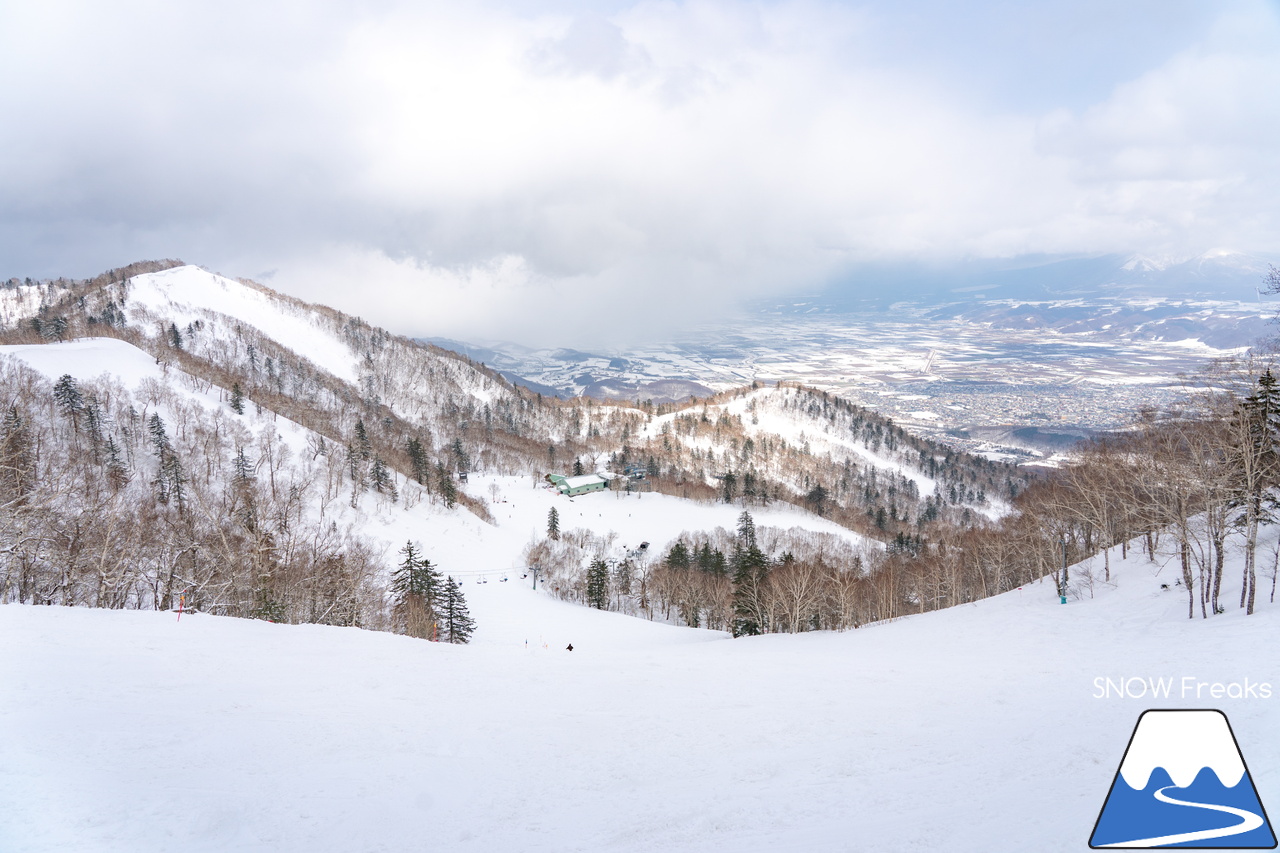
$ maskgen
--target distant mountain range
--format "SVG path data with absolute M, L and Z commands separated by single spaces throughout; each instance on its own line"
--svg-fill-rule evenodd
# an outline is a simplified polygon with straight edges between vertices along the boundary
M 925 298 L 948 300 L 959 298 L 996 299 L 1062 299 L 1104 296 L 1122 298 L 1152 297 L 1255 301 L 1270 267 L 1280 264 L 1280 257 L 1216 249 L 1189 257 L 1156 257 L 1138 254 L 1071 257 L 1028 256 L 1019 258 L 974 260 L 944 267 L 925 264 L 864 265 L 832 284 L 817 296 L 837 309 L 863 304 L 868 298 L 890 301 Z

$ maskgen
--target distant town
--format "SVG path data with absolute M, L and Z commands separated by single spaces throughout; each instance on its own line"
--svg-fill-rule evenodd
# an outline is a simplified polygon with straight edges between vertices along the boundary
M 1267 303 L 1145 299 L 1039 303 L 979 302 L 955 307 L 904 303 L 875 313 L 832 313 L 798 301 L 697 330 L 672 342 L 604 353 L 442 343 L 463 350 L 516 380 L 548 393 L 662 401 L 758 382 L 798 382 L 833 392 L 894 419 L 912 431 L 969 451 L 1025 461 L 1046 457 L 1090 433 L 1124 428 L 1143 407 L 1167 408 L 1213 360 L 1241 352 L 1276 329 L 1270 322 L 1275 307 Z

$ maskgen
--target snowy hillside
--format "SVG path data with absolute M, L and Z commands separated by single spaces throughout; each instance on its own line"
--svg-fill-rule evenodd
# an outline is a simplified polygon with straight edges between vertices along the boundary
M 251 282 L 237 281 L 178 262 L 154 262 L 109 272 L 89 282 L 51 284 L 34 314 L 0 331 L 6 342 L 60 341 L 109 333 L 139 347 L 162 363 L 229 391 L 236 385 L 255 408 L 289 418 L 342 449 L 361 423 L 381 464 L 423 483 L 434 467 L 513 476 L 570 470 L 578 464 L 615 471 L 643 467 L 647 488 L 684 497 L 721 498 L 755 509 L 777 500 L 804 506 L 864 535 L 884 541 L 921 534 L 920 526 L 937 523 L 971 526 L 1004 513 L 1004 501 L 1025 485 L 1025 476 L 1012 467 L 953 452 L 914 436 L 869 411 L 823 393 L 796 387 L 725 392 L 706 401 L 670 404 L 557 400 L 514 386 L 493 371 L 465 357 L 395 335 L 323 306 L 307 304 Z M 417 442 L 417 462 L 408 458 L 409 442 Z
M 731 505 L 696 503 L 663 494 L 611 492 L 565 499 L 531 476 L 477 475 L 464 487 L 487 509 L 491 520 L 483 520 L 462 507 L 446 508 L 410 479 L 391 474 L 401 500 L 393 501 L 372 491 L 358 496 L 358 507 L 351 508 L 349 487 L 312 494 L 307 510 L 318 520 L 331 520 L 377 542 L 380 560 L 388 568 L 396 559 L 396 550 L 409 538 L 423 543 L 430 559 L 447 573 L 466 578 L 494 578 L 523 567 L 522 549 L 545 530 L 548 511 L 557 506 L 565 531 L 581 528 L 600 534 L 616 534 L 619 554 L 643 541 L 653 541 L 655 553 L 685 530 L 733 528 L 740 509 Z M 161 366 L 148 354 L 118 339 L 98 338 L 57 344 L 0 346 L 0 362 L 6 357 L 30 366 L 52 382 L 65 374 L 84 381 L 105 377 L 154 401 L 141 417 L 159 411 L 166 423 L 177 425 L 211 419 L 226 421 L 225 432 L 237 425 L 247 425 L 251 438 L 240 439 L 243 446 L 259 447 L 274 440 L 291 451 L 274 475 L 303 484 L 327 477 L 324 458 L 314 458 L 323 438 L 287 419 L 267 413 L 236 416 L 229 409 L 227 389 L 207 385 L 171 366 Z M 865 543 L 862 537 L 799 508 L 782 504 L 756 511 L 758 524 L 785 529 L 798 526 L 843 538 L 858 547 Z M 184 411 L 187 406 L 195 407 L 196 414 Z
M 33 284 L 19 284 L 15 282 L 11 286 L 0 288 L 0 324 L 13 325 L 21 320 L 35 315 L 41 303 L 49 298 L 51 287 L 47 285 Z
M 412 376 L 426 373 L 439 385 L 443 375 L 485 404 L 502 393 L 502 384 L 459 360 L 367 328 L 336 312 L 300 302 L 265 288 L 233 280 L 190 265 L 133 277 L 128 282 L 125 293 L 126 314 L 131 322 L 154 326 L 156 336 L 163 338 L 170 323 L 183 330 L 200 320 L 210 325 L 188 345 L 197 356 L 212 348 L 207 339 L 222 345 L 241 339 L 244 327 L 252 327 L 270 340 L 305 357 L 340 380 L 383 394 L 386 403 L 400 414 L 421 414 L 420 406 L 414 406 L 414 395 L 422 390 L 407 386 L 399 393 L 387 394 L 376 379 L 388 365 L 403 363 Z
M 359 630 L 159 613 L 0 606 L 0 645 L 26 653 L 0 657 L 0 720 L 0 847 L 7 851 L 322 851 L 430 849 L 456 851 L 744 851 L 813 850 L 1084 851 L 1138 715 L 1148 707 L 1220 708 L 1227 713 L 1265 806 L 1280 809 L 1280 755 L 1277 669 L 1257 642 L 1275 632 L 1277 609 L 1264 602 L 1258 615 L 1186 621 L 1184 597 L 1173 588 L 1177 562 L 1166 553 L 1150 564 L 1134 548 L 1127 561 L 1113 553 L 1116 582 L 1060 606 L 1050 583 L 1034 584 L 979 603 L 849 632 L 726 639 L 724 634 L 655 624 L 562 603 L 515 580 L 466 587 L 481 627 L 470 646 L 452 647 Z M 1170 698 L 1098 698 L 1100 679 L 1172 679 Z M 1239 684 L 1269 682 L 1273 699 L 1209 697 L 1213 684 Z M 1239 575 L 1239 558 L 1231 557 L 1226 577 Z
M 0 559 L 0 600 L 167 610 L 183 594 L 195 608 L 219 615 L 407 630 L 388 596 L 389 571 L 409 540 L 444 574 L 473 579 L 539 565 L 553 592 L 572 600 L 651 619 L 737 631 L 839 629 L 1005 589 L 1011 575 L 981 579 L 972 590 L 902 566 L 881 574 L 877 565 L 929 549 L 929 540 L 987 526 L 1028 479 L 1011 466 L 948 451 L 836 396 L 797 386 L 743 388 L 685 404 L 547 400 L 458 355 L 408 340 L 338 312 L 176 262 L 147 262 L 88 281 L 51 284 L 35 315 L 0 331 L 0 347 L 44 376 L 38 383 L 18 369 L 0 371 L 11 405 L 1 432 L 0 490 L 17 510 L 0 521 L 23 544 Z M 579 470 L 605 472 L 610 491 L 569 500 L 547 490 L 543 474 Z M 737 622 L 737 554 L 763 574 L 751 597 L 755 629 Z M 758 534 L 743 535 L 743 517 Z
M 795 445 L 809 448 L 810 455 L 843 455 L 856 460 L 860 466 L 868 465 L 881 470 L 890 476 L 900 476 L 912 482 L 920 494 L 931 494 L 938 485 L 936 481 L 904 463 L 902 456 L 885 447 L 882 441 L 871 442 L 856 432 L 846 428 L 833 430 L 831 426 L 806 417 L 805 400 L 797 400 L 802 394 L 793 388 L 765 387 L 731 399 L 716 409 L 741 419 L 746 433 L 755 438 L 772 434 Z M 671 415 L 647 426 L 647 434 L 661 434 L 662 424 L 671 421 Z M 710 448 L 711 442 L 705 441 L 704 445 Z
M 911 435 L 887 420 L 835 396 L 805 388 L 780 384 L 722 393 L 688 409 L 653 418 L 640 434 L 652 443 L 674 443 L 712 464 L 717 475 L 735 472 L 736 488 L 748 474 L 786 483 L 794 495 L 804 496 L 820 484 L 834 500 L 846 506 L 875 505 L 877 497 L 892 508 L 892 520 L 937 516 L 946 505 L 996 519 L 1009 510 L 1001 498 L 1015 469 L 974 459 L 958 468 L 956 455 Z
M 358 380 L 357 362 L 359 357 L 346 342 L 322 326 L 321 318 L 307 306 L 292 303 L 272 294 L 192 266 L 183 266 L 156 273 L 137 276 L 129 281 L 127 292 L 128 315 L 134 321 L 155 320 L 165 327 L 171 322 L 184 329 L 195 321 L 211 319 L 220 315 L 240 324 L 252 325 L 282 345 L 304 355 L 332 374 L 348 382 Z

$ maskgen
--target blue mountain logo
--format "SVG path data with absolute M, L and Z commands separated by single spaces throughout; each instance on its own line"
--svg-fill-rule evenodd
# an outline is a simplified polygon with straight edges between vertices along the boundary
M 1090 839 L 1090 848 L 1189 848 L 1274 849 L 1278 844 L 1226 716 L 1218 710 L 1148 710 L 1140 716 Z

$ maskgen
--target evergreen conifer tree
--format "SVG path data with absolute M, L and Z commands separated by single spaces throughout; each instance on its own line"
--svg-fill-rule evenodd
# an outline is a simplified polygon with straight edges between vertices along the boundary
M 744 549 L 753 548 L 757 547 L 757 539 L 754 521 L 750 513 L 744 510 L 740 515 L 738 519 L 737 534 L 740 547 Z
M 148 431 L 154 448 L 157 455 L 163 457 L 164 454 L 170 447 L 164 423 L 158 413 L 153 413 L 151 417 L 148 421 Z
M 450 474 L 444 467 L 442 463 L 437 463 L 437 483 L 441 497 L 447 508 L 451 509 L 457 504 L 457 491 Z
M 398 496 L 394 481 L 384 461 L 379 456 L 375 456 L 373 462 L 370 478 L 372 487 L 379 493 L 388 493 L 394 502 Z
M 731 470 L 724 475 L 722 482 L 722 497 L 725 503 L 732 503 L 736 497 L 737 491 L 737 477 Z
M 468 473 L 470 470 L 470 459 L 462 444 L 460 438 L 455 438 L 450 448 L 450 452 L 453 457 L 455 468 L 459 473 Z
M 768 629 L 768 617 L 765 598 L 768 570 L 768 560 L 754 544 L 746 548 L 740 548 L 735 554 L 735 569 L 733 579 L 733 596 L 734 614 L 732 632 L 735 637 L 765 633 Z
M 162 456 L 160 476 L 167 482 L 167 496 L 177 508 L 180 514 L 185 512 L 187 496 L 187 485 L 188 481 L 180 461 L 175 453 L 170 450 Z
M 235 506 L 234 515 L 249 532 L 255 531 L 257 526 L 256 505 L 254 491 L 254 470 L 242 447 L 237 449 L 233 465 L 232 489 Z
M 354 449 L 358 453 L 361 460 L 368 461 L 372 456 L 372 443 L 362 419 L 358 419 L 354 429 L 355 436 Z
M 238 381 L 232 385 L 230 400 L 230 407 L 236 414 L 241 415 L 245 412 L 243 403 L 244 397 L 242 389 Z
M 673 569 L 687 569 L 690 565 L 690 558 L 687 546 L 682 540 L 678 540 L 672 547 L 665 561 L 668 566 Z
M 55 400 L 64 416 L 71 420 L 74 430 L 78 433 L 80 417 L 84 409 L 84 400 L 73 377 L 68 374 L 63 374 L 55 384 L 53 394 Z
M 169 500 L 168 487 L 168 483 L 163 471 L 159 469 L 151 481 L 152 493 L 153 498 L 157 504 L 167 505 Z
M 349 475 L 353 483 L 359 484 L 359 489 L 363 491 L 363 468 L 359 452 L 353 444 L 348 443 L 346 449 L 345 460 Z
M 427 485 L 430 478 L 430 468 L 426 453 L 420 439 L 412 436 L 406 443 L 406 452 L 409 457 L 414 478 L 419 484 Z
M 459 583 L 450 577 L 446 578 L 440 607 L 441 613 L 440 640 L 452 643 L 467 643 L 475 629 L 475 623 L 470 615 Z
M 586 592 L 588 605 L 602 610 L 607 609 L 609 601 L 609 572 L 607 563 L 602 559 L 598 558 L 592 561 L 587 574 L 587 588 Z
M 113 437 L 108 435 L 105 442 L 106 446 L 106 460 L 105 464 L 108 480 L 114 491 L 118 492 L 129 480 L 128 470 L 120 454 L 120 450 Z
M 829 495 L 828 491 L 820 484 L 815 484 L 811 490 L 806 494 L 806 500 L 816 514 L 820 515 L 824 515 L 827 507 L 827 502 Z
M 34 485 L 36 471 L 32 452 L 30 435 L 15 405 L 11 405 L 4 418 L 3 427 L 3 439 L 0 443 L 0 480 L 6 488 L 5 499 L 15 499 L 15 504 L 21 504 Z
M 102 411 L 95 397 L 90 395 L 85 398 L 84 413 L 86 432 L 89 439 L 95 464 L 101 463 L 100 450 L 103 440 L 103 416 Z
M 403 558 L 391 575 L 391 588 L 396 610 L 404 632 L 411 636 L 429 639 L 433 638 L 441 621 L 445 584 L 435 566 L 423 556 L 411 540 L 399 551 Z
M 553 506 L 548 513 L 547 528 L 547 537 L 553 540 L 558 540 L 560 537 L 559 517 L 558 510 Z

